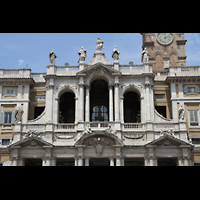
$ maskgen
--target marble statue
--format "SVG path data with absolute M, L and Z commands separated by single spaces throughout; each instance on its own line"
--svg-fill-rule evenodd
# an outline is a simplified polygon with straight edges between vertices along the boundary
M 21 123 L 22 121 L 22 116 L 24 112 L 19 106 L 15 112 L 15 120 L 16 118 L 15 123 Z
M 181 105 L 178 111 L 179 116 L 179 120 L 184 120 L 185 118 L 185 111 Z
M 79 56 L 78 64 L 81 60 L 82 61 L 84 62 L 87 55 L 86 56 L 87 52 L 83 47 L 82 47 L 80 51 L 78 52 Z
M 51 65 L 55 65 L 55 59 L 58 58 L 54 52 L 54 49 L 51 49 L 53 50 L 49 53 L 49 57 Z
M 112 54 L 112 59 L 113 57 L 114 61 L 119 60 L 119 56 L 120 52 L 118 50 L 116 46 L 115 45 L 115 49 L 114 47 Z
M 102 38 L 101 40 L 99 36 L 96 42 L 97 45 L 96 50 L 102 51 L 102 47 L 104 50 L 104 43 Z
M 142 51 L 141 60 L 142 63 L 148 63 L 149 62 L 149 58 L 150 56 L 145 46 L 145 49 Z

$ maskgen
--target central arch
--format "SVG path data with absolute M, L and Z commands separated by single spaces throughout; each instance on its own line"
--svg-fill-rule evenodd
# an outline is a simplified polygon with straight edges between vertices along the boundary
M 91 84 L 90 101 L 90 120 L 91 122 L 100 121 L 109 121 L 109 95 L 108 84 L 105 80 L 101 79 L 96 79 L 98 80 L 94 80 Z

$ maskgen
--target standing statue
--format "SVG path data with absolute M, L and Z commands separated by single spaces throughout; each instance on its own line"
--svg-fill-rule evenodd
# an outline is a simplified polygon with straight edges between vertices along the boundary
M 178 111 L 179 116 L 179 120 L 184 120 L 185 118 L 185 111 L 181 105 Z
M 49 53 L 49 57 L 51 65 L 55 65 L 55 59 L 58 58 L 54 52 L 54 49 L 51 49 L 53 50 Z
M 87 52 L 83 47 L 82 47 L 80 51 L 78 52 L 79 56 L 78 64 L 81 60 L 82 61 L 84 62 L 87 55 L 86 56 Z
M 150 56 L 145 46 L 145 49 L 142 51 L 141 60 L 142 63 L 148 63 L 149 62 L 149 58 Z
M 15 123 L 21 123 L 22 121 L 22 116 L 24 112 L 19 106 L 15 112 L 15 120 L 16 118 Z
M 112 57 L 114 60 L 115 61 L 119 60 L 119 56 L 120 52 L 118 50 L 116 46 L 115 45 L 115 49 L 114 47 L 112 54 Z
M 97 45 L 96 50 L 102 51 L 102 47 L 104 50 L 104 43 L 102 38 L 101 40 L 99 36 L 96 42 Z

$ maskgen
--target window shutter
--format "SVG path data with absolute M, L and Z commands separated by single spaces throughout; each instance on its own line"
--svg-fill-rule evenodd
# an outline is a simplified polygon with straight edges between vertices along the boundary
M 194 123 L 194 111 L 190 111 L 190 123 Z
M 199 89 L 199 87 L 197 85 L 195 88 L 195 92 L 198 93 L 200 92 Z
M 11 123 L 14 124 L 15 122 L 15 111 L 12 112 Z
M 3 124 L 4 122 L 4 112 L 0 112 L 0 124 Z
M 188 93 L 188 87 L 184 87 L 184 93 Z
M 198 123 L 198 111 L 194 111 L 194 122 L 197 123 Z

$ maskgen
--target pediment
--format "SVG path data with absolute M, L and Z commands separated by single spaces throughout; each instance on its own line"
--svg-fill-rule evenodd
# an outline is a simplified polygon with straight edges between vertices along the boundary
M 32 137 L 28 137 L 30 138 L 26 138 L 19 141 L 10 145 L 8 148 L 23 147 L 28 147 L 32 148 L 45 147 L 43 146 L 47 147 L 45 146 L 53 147 L 53 145 L 45 141 L 40 138 Z
M 170 135 L 165 135 L 161 137 L 156 140 L 153 141 L 145 145 L 148 146 L 165 146 L 165 147 L 169 146 L 173 146 L 177 147 L 183 145 L 187 145 L 192 146 L 192 145 L 186 142 L 174 137 Z
M 89 67 L 88 67 L 85 69 L 77 73 L 77 75 L 86 74 L 90 73 L 94 71 L 98 71 L 96 72 L 104 71 L 102 72 L 113 74 L 111 73 L 116 73 L 120 75 L 121 73 L 120 71 L 116 70 L 108 65 L 106 65 L 100 62 L 99 62 L 95 64 Z
M 121 140 L 114 134 L 107 134 L 103 132 L 98 132 L 94 133 L 88 134 L 83 134 L 77 141 L 75 144 L 75 146 L 81 145 L 90 146 L 95 146 L 100 143 L 104 146 L 115 146 L 115 145 L 119 146 L 123 146 L 123 144 Z

